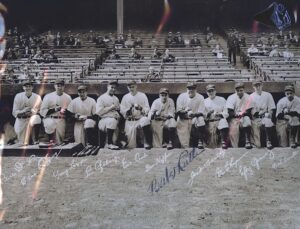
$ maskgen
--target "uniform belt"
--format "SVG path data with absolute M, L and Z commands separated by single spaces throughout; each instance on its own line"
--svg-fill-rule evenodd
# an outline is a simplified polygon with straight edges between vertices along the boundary
M 24 117 L 18 117 L 18 119 L 27 119 L 31 117 L 32 116 L 28 116 Z
M 211 122 L 220 121 L 220 119 L 209 119 L 208 122 Z
M 65 116 L 49 116 L 50 118 L 59 119 L 65 119 Z
M 131 121 L 136 121 L 140 119 L 135 118 L 129 118 L 126 120 Z

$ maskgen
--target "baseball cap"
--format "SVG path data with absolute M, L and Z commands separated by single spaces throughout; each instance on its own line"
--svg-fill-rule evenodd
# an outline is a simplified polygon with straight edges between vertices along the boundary
M 130 80 L 127 84 L 128 86 L 132 85 L 136 85 L 137 84 L 135 80 Z
M 215 90 L 215 85 L 211 84 L 208 84 L 206 87 L 207 92 L 209 90 Z
M 78 91 L 83 90 L 87 90 L 87 86 L 83 85 L 79 85 L 81 86 L 78 86 Z
M 117 80 L 111 80 L 111 82 L 110 80 L 108 84 L 110 85 L 114 85 L 118 86 L 119 85 Z
M 262 84 L 264 82 L 261 80 L 257 80 L 259 79 L 255 80 L 252 82 L 252 85 Z
M 159 94 L 169 94 L 169 90 L 166 88 L 162 88 L 159 90 Z
M 64 85 L 65 83 L 63 79 L 56 79 L 55 84 L 60 84 Z
M 188 82 L 186 87 L 189 88 L 193 88 L 194 90 L 197 86 L 195 82 Z
M 235 89 L 240 88 L 244 88 L 244 83 L 242 82 L 237 82 L 235 85 Z
M 295 92 L 294 86 L 292 85 L 289 85 L 285 86 L 285 87 L 284 91 L 288 91 Z
M 22 82 L 23 87 L 24 86 L 29 85 L 33 85 L 33 82 L 29 80 L 26 80 Z

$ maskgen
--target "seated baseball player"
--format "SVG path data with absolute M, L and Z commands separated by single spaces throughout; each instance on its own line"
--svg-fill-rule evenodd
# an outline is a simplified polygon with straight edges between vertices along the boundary
M 276 116 L 277 118 L 276 126 L 277 134 L 279 142 L 279 145 L 286 148 L 289 144 L 292 149 L 297 147 L 296 141 L 296 137 L 300 124 L 299 120 L 300 110 L 300 98 L 295 96 L 295 89 L 293 85 L 289 85 L 285 87 L 285 97 L 279 100 L 277 104 Z
M 33 90 L 33 83 L 30 81 L 23 81 L 23 88 L 24 92 L 19 93 L 15 96 L 13 106 L 13 115 L 16 119 L 14 127 L 18 140 L 20 144 L 26 145 L 30 144 L 30 138 L 32 133 L 32 140 L 33 144 L 39 144 L 39 132 L 41 121 L 39 114 L 40 107 L 42 102 L 41 97 L 37 94 L 32 92 Z
M 115 95 L 116 90 L 118 85 L 118 81 L 111 81 L 107 86 L 107 92 L 99 97 L 97 100 L 96 109 L 96 113 L 100 118 L 98 126 L 100 131 L 100 147 L 103 148 L 105 144 L 106 140 L 106 134 L 107 136 L 107 140 L 108 146 L 106 147 L 113 150 L 117 150 L 120 148 L 114 144 L 113 143 L 113 136 L 118 125 L 120 116 L 119 112 L 120 110 L 120 105 L 119 100 Z
M 128 141 L 128 147 L 133 148 L 137 147 L 136 140 L 137 128 L 142 128 L 144 135 L 144 145 L 145 149 L 151 149 L 152 141 L 152 135 L 150 119 L 148 117 L 148 113 L 150 109 L 148 100 L 147 96 L 143 93 L 137 91 L 137 82 L 133 80 L 127 83 L 129 93 L 123 96 L 121 103 L 121 113 L 126 120 L 125 123 L 125 131 Z
M 229 119 L 229 135 L 232 147 L 237 148 L 239 145 L 240 134 L 241 132 L 245 134 L 245 149 L 251 149 L 252 147 L 250 136 L 251 136 L 251 112 L 253 107 L 252 103 L 248 94 L 244 92 L 244 83 L 239 82 L 235 84 L 235 91 L 237 92 L 229 96 L 226 103 L 226 108 L 228 109 Z
M 92 98 L 87 96 L 87 87 L 84 85 L 80 85 L 78 88 L 78 93 L 79 97 L 75 98 L 70 103 L 67 110 L 68 114 L 75 119 L 74 132 L 75 143 L 81 143 L 84 145 L 88 144 L 95 145 L 95 141 L 93 141 L 95 133 L 95 128 L 97 117 L 95 114 L 96 110 L 96 101 Z
M 152 120 L 151 124 L 153 132 L 153 147 L 161 148 L 163 145 L 163 129 L 167 127 L 167 132 L 164 137 L 166 137 L 165 142 L 167 142 L 167 150 L 173 149 L 174 145 L 175 138 L 176 132 L 175 109 L 174 101 L 169 97 L 169 90 L 166 88 L 161 88 L 159 92 L 159 98 L 154 101 L 151 107 L 149 114 L 150 119 Z
M 203 96 L 196 92 L 196 84 L 190 81 L 187 85 L 187 92 L 180 94 L 177 100 L 177 112 L 178 116 L 177 123 L 177 130 L 179 139 L 182 147 L 186 148 L 190 146 L 195 147 L 195 144 L 199 144 L 196 146 L 200 149 L 204 149 L 203 144 L 205 129 L 205 119 L 204 121 L 205 113 L 205 109 L 204 100 Z M 193 135 L 192 140 L 191 139 L 192 134 Z
M 229 125 L 227 121 L 228 115 L 226 107 L 226 100 L 222 97 L 216 95 L 216 90 L 215 85 L 209 84 L 206 88 L 208 98 L 205 99 L 204 103 L 205 103 L 207 127 L 208 131 L 208 146 L 214 148 L 218 147 L 221 139 L 222 148 L 225 149 L 230 145 L 228 137 L 228 133 Z

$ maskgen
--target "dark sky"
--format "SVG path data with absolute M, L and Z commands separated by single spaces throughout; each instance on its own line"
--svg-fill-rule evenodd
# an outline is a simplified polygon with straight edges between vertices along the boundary
M 6 17 L 7 24 L 12 25 L 21 25 L 26 29 L 33 29 L 44 30 L 53 28 L 78 29 L 88 29 L 92 28 L 105 29 L 116 29 L 116 0 L 19 0 L 6 0 L 2 1 L 7 7 L 9 12 Z M 171 16 L 166 28 L 176 28 L 183 29 L 188 28 L 203 27 L 207 25 L 213 26 L 217 26 L 223 23 L 241 26 L 251 27 L 253 17 L 257 13 L 264 9 L 273 1 L 265 0 L 169 0 L 172 10 Z M 155 30 L 161 18 L 163 11 L 163 0 L 124 0 L 125 10 L 124 9 L 125 23 L 125 28 L 129 29 L 137 27 L 142 28 L 147 28 Z M 298 0 L 286 0 L 294 5 Z M 300 2 L 298 7 L 300 8 Z

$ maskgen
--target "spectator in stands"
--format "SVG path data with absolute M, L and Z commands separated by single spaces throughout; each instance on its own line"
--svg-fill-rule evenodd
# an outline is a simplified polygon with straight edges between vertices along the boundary
M 130 48 L 134 47 L 135 42 L 132 38 L 131 35 L 129 36 L 128 37 L 124 44 L 125 48 Z
M 211 39 L 213 39 L 214 36 L 212 32 L 208 32 L 206 36 L 206 42 L 209 43 Z
M 96 47 L 99 48 L 106 48 L 107 46 L 107 44 L 105 42 L 103 37 L 102 36 L 98 36 L 96 39 L 96 43 L 95 41 L 96 45 Z
M 92 97 L 88 97 L 87 88 L 85 85 L 79 85 L 78 88 L 78 94 L 79 96 L 71 101 L 67 109 L 67 114 L 75 120 L 74 131 L 74 137 L 76 143 L 82 143 L 83 145 L 90 144 L 94 145 L 93 138 L 94 140 L 96 122 L 97 118 L 96 111 L 96 102 Z
M 167 48 L 174 47 L 175 42 L 174 41 L 172 38 L 173 37 L 167 37 L 167 38 L 165 42 L 165 47 Z
M 182 147 L 186 148 L 190 146 L 194 147 L 197 145 L 198 149 L 203 149 L 203 144 L 205 133 L 205 120 L 204 122 L 205 110 L 204 97 L 198 93 L 197 94 L 196 88 L 196 84 L 190 81 L 187 85 L 187 92 L 180 94 L 177 100 L 177 113 L 178 117 L 177 122 L 177 130 L 179 139 Z
M 11 60 L 16 60 L 17 58 L 17 56 L 14 50 L 15 49 L 9 48 L 4 55 L 4 59 Z
M 284 147 L 290 146 L 292 149 L 297 147 L 296 141 L 296 137 L 300 124 L 299 120 L 300 110 L 300 101 L 299 97 L 295 96 L 295 89 L 293 85 L 287 85 L 285 88 L 285 97 L 279 100 L 277 104 L 276 117 L 277 117 L 276 128 L 279 142 L 279 146 Z
M 288 40 L 289 38 L 290 42 L 293 40 L 295 34 L 291 31 L 289 31 L 288 36 Z
M 45 61 L 45 58 L 43 53 L 40 49 L 33 57 L 32 60 L 36 62 L 37 63 L 41 63 Z
M 47 63 L 58 63 L 59 61 L 58 62 L 58 57 L 55 55 L 54 50 L 50 50 L 48 54 L 46 55 L 45 56 L 44 62 Z
M 283 40 L 280 42 L 280 46 L 283 47 L 290 44 L 290 42 L 287 35 L 285 35 Z
M 149 117 L 152 121 L 151 124 L 153 132 L 153 147 L 157 147 L 161 148 L 164 145 L 169 150 L 173 149 L 176 136 L 176 130 L 175 109 L 175 105 L 173 100 L 169 96 L 169 90 L 166 88 L 161 88 L 159 92 L 159 98 L 155 100 L 152 104 L 151 109 L 149 113 Z M 164 140 L 163 138 L 163 132 L 166 128 L 166 135 Z
M 299 46 L 300 42 L 297 35 L 295 34 L 291 42 L 293 45 L 298 46 Z
M 218 44 L 218 42 L 217 38 L 213 36 L 214 37 L 210 37 L 212 38 L 208 41 L 208 46 L 211 47 L 213 47 Z
M 124 48 L 124 40 L 123 40 L 121 35 L 120 34 L 115 42 L 115 47 L 116 49 L 120 48 Z
M 29 58 L 31 55 L 32 54 L 31 51 L 28 46 L 26 46 L 23 51 L 22 56 L 24 58 Z
M 236 56 L 238 45 L 238 41 L 236 37 L 233 33 L 231 33 L 228 39 L 227 45 L 228 47 L 228 59 L 231 64 L 233 59 L 233 64 L 235 67 L 236 63 Z
M 161 59 L 162 57 L 162 53 L 157 50 L 159 49 L 155 48 L 154 47 L 153 54 L 151 55 L 151 59 Z
M 219 58 L 222 58 L 222 56 L 224 52 L 224 50 L 220 48 L 220 46 L 218 43 L 212 51 L 213 54 Z
M 282 56 L 285 58 L 290 58 L 294 57 L 294 53 L 293 53 L 290 51 L 289 50 L 288 46 L 285 46 L 285 50 L 283 51 Z
M 250 136 L 251 136 L 251 113 L 253 106 L 252 102 L 249 95 L 244 92 L 244 83 L 239 82 L 235 84 L 235 89 L 236 93 L 229 96 L 226 103 L 226 108 L 228 109 L 229 119 L 229 129 L 230 127 L 229 135 L 232 147 L 236 148 L 239 146 L 240 132 L 245 134 L 245 149 L 251 149 L 252 147 Z
M 134 47 L 137 48 L 142 48 L 143 46 L 143 42 L 141 38 L 139 37 L 137 37 L 134 43 Z
M 199 48 L 201 47 L 201 42 L 196 33 L 193 37 L 194 38 L 190 40 L 190 47 L 194 47 Z
M 155 72 L 155 70 L 153 66 L 150 66 L 149 68 L 149 72 L 146 77 L 145 79 L 141 79 L 142 82 L 161 82 L 160 76 L 159 73 Z
M 277 39 L 280 40 L 284 38 L 283 32 L 284 31 L 280 30 L 278 36 L 277 34 Z
M 239 39 L 239 45 L 242 47 L 246 47 L 246 39 L 244 35 L 242 34 Z
M 73 48 L 81 48 L 81 42 L 80 38 L 76 37 L 75 38 L 75 42 L 74 40 Z
M 258 54 L 259 52 L 260 51 L 256 48 L 254 44 L 252 44 L 250 48 L 248 48 L 247 52 L 248 56 L 255 55 L 253 54 Z
M 273 45 L 272 48 L 271 52 L 269 53 L 269 57 L 279 57 L 280 55 L 279 51 L 278 50 L 277 45 Z
M 204 102 L 205 104 L 206 116 L 208 135 L 208 145 L 215 148 L 219 146 L 220 145 L 220 141 L 221 139 L 222 148 L 225 149 L 230 145 L 228 137 L 228 132 L 229 126 L 227 121 L 228 115 L 227 110 L 225 106 L 226 105 L 226 101 L 223 97 L 217 96 L 216 95 L 216 90 L 215 85 L 211 84 L 209 84 L 206 88 L 206 93 L 207 91 L 208 98 L 206 98 Z
M 162 58 L 163 62 L 166 63 L 175 62 L 175 56 L 171 54 L 170 55 L 169 49 L 166 49 L 164 54 Z
M 131 48 L 130 52 L 128 56 L 130 59 L 135 60 L 139 60 L 145 58 L 134 49 L 136 48 Z
M 158 45 L 157 41 L 155 37 L 155 35 L 153 35 L 149 45 L 148 47 L 151 48 L 157 48 Z
M 107 59 L 114 60 L 120 59 L 120 56 L 116 53 L 116 49 L 113 49 L 107 58 Z
M 253 116 L 252 125 L 252 131 L 253 135 L 254 143 L 256 147 L 261 147 L 261 137 L 263 134 L 266 136 L 266 140 L 265 144 L 268 149 L 272 149 L 273 148 L 271 140 L 272 132 L 272 127 L 275 125 L 272 121 L 272 115 L 275 109 L 276 109 L 274 100 L 271 94 L 262 90 L 263 86 L 263 82 L 260 80 L 256 80 L 252 83 L 254 91 L 250 96 L 251 100 L 253 103 L 253 108 L 252 112 Z
M 175 43 L 176 47 L 180 48 L 185 47 L 185 44 L 183 39 L 181 35 L 180 36 L 179 35 L 175 41 Z

